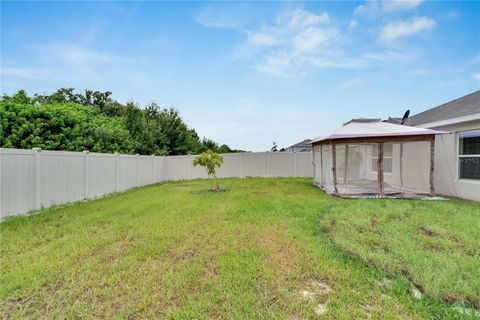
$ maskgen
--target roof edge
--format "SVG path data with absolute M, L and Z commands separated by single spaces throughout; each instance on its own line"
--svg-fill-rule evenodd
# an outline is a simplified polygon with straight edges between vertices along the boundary
M 471 115 L 465 116 L 442 120 L 415 125 L 415 127 L 426 128 L 438 127 L 443 126 L 454 124 L 471 121 L 478 120 L 480 120 L 480 113 L 479 113 Z

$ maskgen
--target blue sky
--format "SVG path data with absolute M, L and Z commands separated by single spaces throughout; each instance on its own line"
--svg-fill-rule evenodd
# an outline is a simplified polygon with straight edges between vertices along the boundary
M 112 91 L 114 98 L 123 102 L 133 100 L 143 104 L 154 101 L 165 107 L 176 107 L 183 117 L 199 134 L 236 148 L 256 151 L 269 149 L 275 140 L 281 147 L 332 131 L 351 118 L 401 116 L 407 108 L 416 113 L 474 91 L 480 89 L 480 2 L 414 1 L 327 2 L 94 2 L 1 2 L 1 92 L 10 94 L 22 88 L 31 93 L 49 93 L 61 87 Z

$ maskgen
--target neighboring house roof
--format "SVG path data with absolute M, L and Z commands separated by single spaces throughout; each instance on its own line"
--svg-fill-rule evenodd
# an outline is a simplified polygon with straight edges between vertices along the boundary
M 323 136 L 312 141 L 312 144 L 327 140 L 355 138 L 387 137 L 409 136 L 418 135 L 425 135 L 442 134 L 446 132 L 415 127 L 412 127 L 384 122 L 370 122 L 366 123 L 356 122 L 351 122 L 328 135 Z
M 394 117 L 395 118 L 390 117 L 389 116 L 387 120 L 383 120 L 383 122 L 385 122 L 395 124 L 401 124 L 402 120 L 402 118 L 398 118 Z
M 360 123 L 377 122 L 381 121 L 381 119 L 379 118 L 354 118 L 347 122 L 346 122 L 343 124 L 344 126 L 349 124 L 353 122 Z
M 418 126 L 424 124 L 431 124 L 431 127 L 466 121 L 471 120 L 480 119 L 480 90 L 443 104 L 410 117 L 406 123 L 410 126 Z M 458 121 L 448 121 L 457 118 L 458 118 Z
M 297 147 L 306 147 L 310 148 L 311 146 L 311 144 L 310 144 L 312 140 L 310 139 L 306 139 L 302 141 L 290 146 L 284 149 L 287 149 Z

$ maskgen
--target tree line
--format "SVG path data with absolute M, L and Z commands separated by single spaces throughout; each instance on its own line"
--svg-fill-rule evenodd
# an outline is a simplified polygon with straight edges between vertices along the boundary
M 26 149 L 37 147 L 47 150 L 81 151 L 86 150 L 93 152 L 119 153 L 151 155 L 174 155 L 195 154 L 210 150 L 219 153 L 242 152 L 241 150 L 234 150 L 225 144 L 221 145 L 210 139 L 205 138 L 201 139 L 195 130 L 187 125 L 176 110 L 172 108 L 162 108 L 155 103 L 151 103 L 142 108 L 134 102 L 123 104 L 113 99 L 112 93 L 88 90 L 83 93 L 77 93 L 71 88 L 62 88 L 50 95 L 36 94 L 31 98 L 23 89 L 12 95 L 3 95 L 0 99 L 0 146 L 6 148 L 19 148 Z

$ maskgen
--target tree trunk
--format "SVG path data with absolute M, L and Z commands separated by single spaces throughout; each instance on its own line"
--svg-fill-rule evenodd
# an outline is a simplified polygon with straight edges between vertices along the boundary
M 210 173 L 209 174 L 208 170 L 206 170 L 209 182 L 210 182 L 210 191 L 213 191 L 212 181 Z
M 216 192 L 220 192 L 221 190 L 219 184 L 218 179 L 216 175 L 217 174 L 212 175 L 214 176 L 216 185 Z

